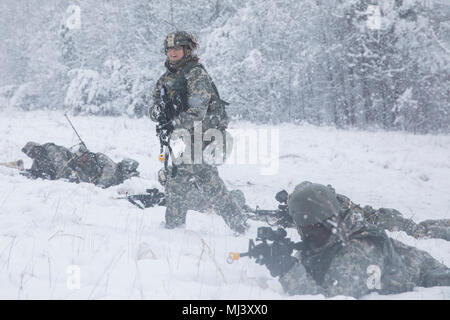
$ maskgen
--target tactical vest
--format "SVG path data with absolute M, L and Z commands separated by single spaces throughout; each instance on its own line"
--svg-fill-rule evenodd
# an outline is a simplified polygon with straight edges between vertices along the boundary
M 211 141 L 204 141 L 203 144 L 204 155 L 208 155 L 215 154 L 211 157 L 207 157 L 212 161 L 215 161 L 211 159 L 217 159 L 215 165 L 222 164 L 231 153 L 233 145 L 233 140 L 230 134 L 226 131 L 229 121 L 225 108 L 229 103 L 221 99 L 217 88 L 211 78 L 211 83 L 213 91 L 203 123 L 203 133 L 209 129 L 218 129 L 222 134 L 223 147 L 221 155 L 217 154 L 216 155 L 215 146 Z M 188 96 L 187 81 L 186 77 L 194 67 L 200 67 L 206 71 L 203 65 L 195 61 L 191 61 L 185 64 L 172 80 L 167 73 L 168 79 L 165 86 L 168 92 L 165 92 L 176 110 L 175 115 L 177 115 L 181 112 L 185 111 L 189 108 L 188 101 Z M 192 138 L 191 143 L 193 151 L 194 149 L 194 142 Z
M 177 75 L 172 81 L 167 93 L 166 93 L 176 109 L 176 114 L 185 111 L 189 108 L 188 101 L 187 81 L 186 77 L 193 68 L 197 66 L 201 67 L 202 69 L 206 71 L 203 65 L 194 61 L 190 61 L 183 66 Z M 214 92 L 209 103 L 206 115 L 208 126 L 208 128 L 215 128 L 223 131 L 228 127 L 229 119 L 227 114 L 225 108 L 229 103 L 221 99 L 215 83 L 211 80 L 211 84 Z

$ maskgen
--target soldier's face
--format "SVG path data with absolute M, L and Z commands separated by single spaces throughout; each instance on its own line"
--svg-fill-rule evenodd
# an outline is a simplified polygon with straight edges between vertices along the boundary
M 169 61 L 173 63 L 177 62 L 183 58 L 184 56 L 184 51 L 182 46 L 176 46 L 168 49 L 167 54 Z M 187 53 L 189 56 L 190 52 L 190 49 L 187 49 Z
M 326 243 L 329 238 L 331 234 L 331 231 L 327 228 L 321 224 L 314 224 L 316 225 L 306 226 L 300 228 L 302 236 L 302 240 L 305 241 L 305 240 L 312 244 L 315 247 L 320 247 Z

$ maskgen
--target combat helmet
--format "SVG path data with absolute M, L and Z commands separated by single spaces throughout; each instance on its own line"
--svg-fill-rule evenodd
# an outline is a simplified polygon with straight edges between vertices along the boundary
M 168 50 L 168 49 L 172 47 L 181 46 L 190 48 L 192 50 L 197 49 L 199 46 L 197 41 L 195 37 L 191 34 L 187 32 L 183 31 L 177 31 L 171 33 L 167 35 L 164 41 L 164 50 L 166 54 Z
M 28 156 L 34 159 L 37 153 L 36 151 L 41 147 L 38 143 L 30 141 L 20 150 Z
M 117 168 L 122 175 L 124 179 L 127 179 L 135 176 L 139 176 L 139 172 L 137 170 L 138 165 L 139 167 L 139 163 L 135 160 L 127 158 L 126 158 L 119 162 Z
M 298 185 L 297 185 L 294 191 L 289 197 L 288 201 L 289 213 L 292 217 L 298 227 L 302 227 L 311 226 L 320 223 L 322 223 L 334 216 L 337 216 L 340 208 L 339 203 L 333 190 L 323 185 L 309 182 L 304 182 Z

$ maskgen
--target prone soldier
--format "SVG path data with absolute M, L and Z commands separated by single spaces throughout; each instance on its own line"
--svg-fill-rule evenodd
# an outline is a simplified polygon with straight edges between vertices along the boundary
M 365 218 L 363 213 L 350 207 L 342 208 L 336 194 L 331 187 L 309 182 L 304 182 L 296 186 L 288 201 L 289 212 L 303 241 L 296 244 L 285 238 L 286 234 L 280 231 L 274 232 L 273 243 L 269 245 L 266 241 L 256 246 L 249 246 L 249 253 L 243 254 L 252 257 L 258 256 L 258 262 L 265 265 L 273 276 L 279 276 L 279 280 L 285 292 L 291 295 L 320 294 L 329 297 L 339 295 L 351 296 L 359 298 L 372 292 L 383 294 L 390 294 L 410 291 L 415 287 L 450 286 L 450 269 L 427 253 L 390 238 L 381 226 L 375 225 Z M 238 259 L 239 255 L 232 253 L 228 260 Z M 295 257 L 291 256 L 293 249 L 297 250 Z M 253 251 L 259 251 L 256 256 Z M 270 234 L 266 229 L 265 235 Z
M 123 181 L 139 174 L 137 170 L 138 162 L 132 159 L 125 158 L 117 164 L 104 154 L 89 152 L 82 144 L 77 151 L 73 152 L 66 148 L 52 143 L 46 143 L 41 145 L 35 142 L 29 142 L 21 149 L 25 154 L 33 159 L 32 167 L 26 170 L 25 176 L 32 178 L 40 178 L 52 180 L 65 179 L 71 182 L 88 182 L 105 188 L 122 183 Z

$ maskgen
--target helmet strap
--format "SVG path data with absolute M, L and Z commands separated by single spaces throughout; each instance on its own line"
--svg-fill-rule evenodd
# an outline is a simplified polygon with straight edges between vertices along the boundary
M 184 57 L 188 57 L 187 52 L 188 48 L 187 50 L 187 46 L 183 45 L 183 47 Z

